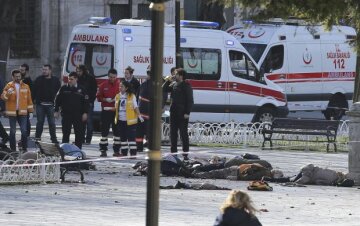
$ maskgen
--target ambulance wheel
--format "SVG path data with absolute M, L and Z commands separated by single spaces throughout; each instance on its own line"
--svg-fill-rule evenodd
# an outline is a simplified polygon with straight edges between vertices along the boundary
M 254 121 L 255 122 L 261 122 L 259 123 L 268 122 L 272 122 L 274 120 L 275 116 L 275 110 L 273 108 L 269 107 L 261 107 L 256 114 Z
M 327 108 L 323 113 L 326 119 L 329 120 L 333 119 L 334 120 L 340 120 L 345 114 L 346 109 L 348 108 L 348 104 L 344 95 L 340 94 L 336 94 L 331 97 Z

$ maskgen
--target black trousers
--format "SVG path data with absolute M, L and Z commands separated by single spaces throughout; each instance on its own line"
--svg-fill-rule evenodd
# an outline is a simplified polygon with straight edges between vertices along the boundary
M 28 113 L 27 120 L 27 135 L 29 138 L 31 131 L 31 124 L 29 115 Z
M 144 122 L 140 122 L 140 120 L 137 124 L 136 131 L 136 140 L 137 150 L 138 152 L 142 152 L 144 148 L 143 141 L 145 135 L 148 139 L 147 135 L 148 131 L 148 125 L 149 121 L 148 119 L 144 119 Z
M 120 150 L 120 136 L 118 131 L 117 126 L 114 121 L 115 117 L 115 112 L 113 111 L 107 111 L 103 110 L 101 113 L 101 138 L 99 146 L 101 151 L 107 151 L 108 149 L 108 138 L 110 127 L 111 125 L 112 129 L 114 138 L 114 142 L 113 147 L 114 152 L 119 152 Z
M 121 121 L 119 120 L 117 125 L 117 129 L 120 136 L 121 144 L 121 154 L 125 156 L 129 155 L 128 154 L 128 151 L 130 151 L 130 155 L 132 155 L 132 156 L 137 154 L 137 149 L 135 140 L 136 132 L 136 124 L 134 125 L 127 125 L 127 122 L 125 121 Z
M 177 152 L 178 131 L 180 131 L 180 137 L 182 141 L 182 144 L 183 152 L 188 152 L 189 150 L 189 143 L 188 128 L 188 124 L 189 120 L 184 118 L 184 114 L 179 114 L 179 113 L 175 111 L 170 113 L 170 132 L 171 148 L 171 152 L 173 153 Z
M 82 115 L 80 114 L 73 114 L 69 115 L 65 114 L 62 117 L 62 133 L 63 131 L 62 143 L 69 143 L 69 140 L 71 132 L 72 127 L 74 128 L 75 138 L 75 145 L 80 149 L 82 148 L 83 138 L 83 132 L 84 132 L 83 128 Z

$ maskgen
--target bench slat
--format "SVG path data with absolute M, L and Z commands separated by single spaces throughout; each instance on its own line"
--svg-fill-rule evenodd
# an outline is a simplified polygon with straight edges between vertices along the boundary
M 336 153 L 336 141 L 337 131 L 340 121 L 338 120 L 330 120 L 308 119 L 284 118 L 275 118 L 271 125 L 265 125 L 262 131 L 264 139 L 262 147 L 264 147 L 266 141 L 270 141 L 270 147 L 272 147 L 272 134 L 288 134 L 311 135 L 321 135 L 326 136 L 328 141 L 327 150 L 328 151 L 330 142 L 334 145 L 335 151 Z

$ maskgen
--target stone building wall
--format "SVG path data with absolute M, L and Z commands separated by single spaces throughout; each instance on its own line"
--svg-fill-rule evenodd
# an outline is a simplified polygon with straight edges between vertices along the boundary
M 110 4 L 128 4 L 129 0 L 94 0 L 90 1 L 86 0 L 36 0 L 37 2 L 36 14 L 38 15 L 35 31 L 39 36 L 37 46 L 39 57 L 37 58 L 15 59 L 8 59 L 7 66 L 7 74 L 5 78 L 6 81 L 11 80 L 10 72 L 24 63 L 29 64 L 31 77 L 34 79 L 41 74 L 41 69 L 43 64 L 51 64 L 53 67 L 53 71 L 54 75 L 60 77 L 62 68 L 63 61 L 69 37 L 72 29 L 76 24 L 87 23 L 90 16 L 110 16 Z M 166 3 L 165 22 L 168 23 L 174 23 L 175 4 L 173 0 Z M 132 16 L 137 18 L 137 4 L 142 3 L 150 3 L 146 0 L 132 0 Z

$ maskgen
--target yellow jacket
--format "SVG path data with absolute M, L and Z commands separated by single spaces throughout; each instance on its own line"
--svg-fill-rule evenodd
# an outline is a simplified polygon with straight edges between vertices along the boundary
M 137 124 L 138 120 L 138 116 L 135 110 L 133 104 L 133 100 L 134 96 L 132 93 L 131 95 L 127 95 L 126 108 L 126 113 L 127 125 L 132 125 Z M 115 113 L 116 111 L 115 118 L 115 124 L 117 124 L 119 115 L 120 93 L 115 96 Z
M 8 116 L 16 116 L 16 114 L 17 109 L 18 111 L 18 115 L 26 115 L 29 113 L 33 112 L 33 106 L 31 94 L 29 86 L 21 81 L 20 83 L 19 94 L 19 98 L 18 109 L 17 108 L 16 110 L 17 99 L 17 95 L 16 91 L 15 82 L 10 82 L 4 87 L 2 95 L 1 93 L 1 97 L 5 102 L 5 114 Z

